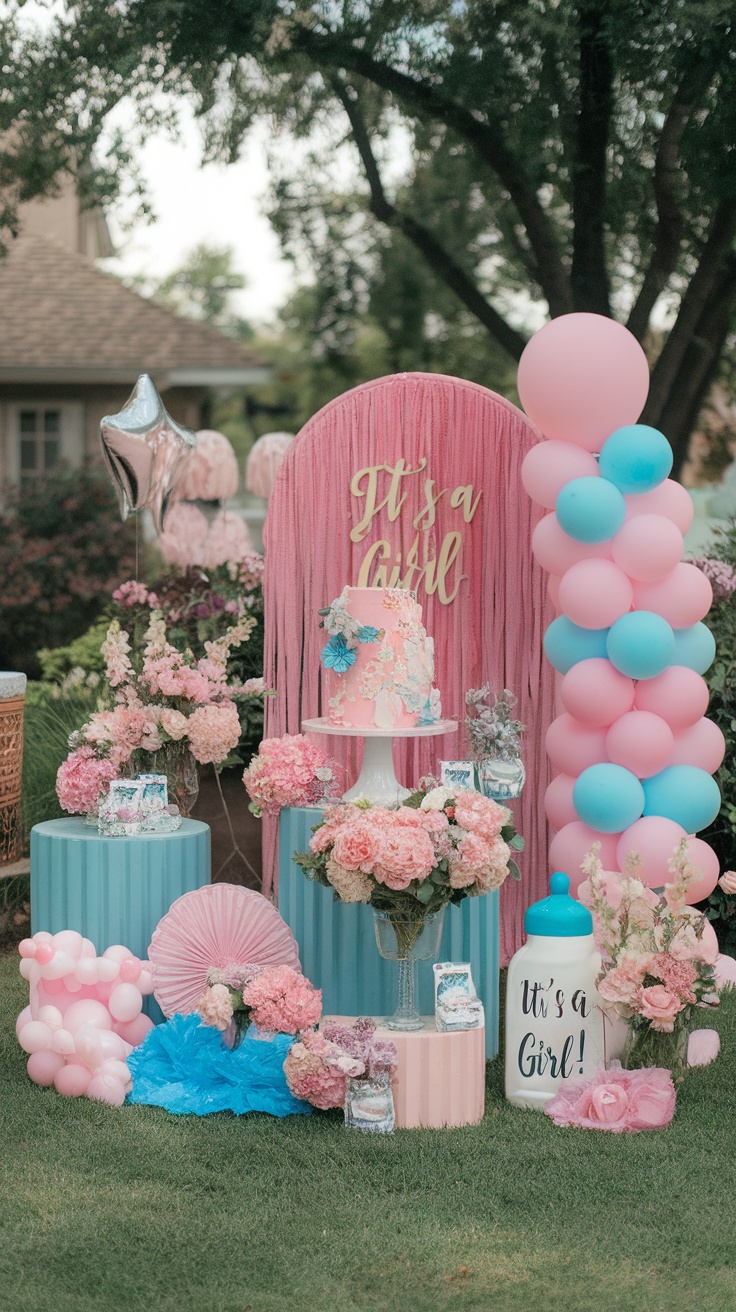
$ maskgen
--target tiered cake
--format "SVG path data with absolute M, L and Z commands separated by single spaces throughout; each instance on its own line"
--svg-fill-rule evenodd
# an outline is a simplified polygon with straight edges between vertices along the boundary
M 421 608 L 412 592 L 403 589 L 346 587 L 339 598 L 321 614 L 329 639 L 320 656 L 326 673 L 327 697 L 327 719 L 336 726 L 360 729 L 403 730 L 434 723 L 441 715 L 438 689 L 433 688 L 434 666 L 434 646 L 423 626 Z

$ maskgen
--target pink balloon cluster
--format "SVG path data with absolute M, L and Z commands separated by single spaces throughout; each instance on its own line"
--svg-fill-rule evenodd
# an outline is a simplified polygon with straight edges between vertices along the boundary
M 55 1087 L 60 1094 L 86 1097 L 120 1107 L 132 1083 L 125 1058 L 154 1025 L 142 1011 L 143 996 L 154 992 L 148 964 L 133 956 L 123 945 L 111 946 L 98 958 L 94 945 L 78 932 L 67 930 L 54 935 L 41 931 L 20 943 L 20 972 L 30 985 L 30 1003 L 17 1018 L 16 1031 L 20 1045 L 29 1055 L 27 1065 L 28 1075 L 35 1083 Z
M 545 796 L 546 813 L 555 832 L 550 849 L 550 865 L 569 874 L 573 891 L 581 881 L 580 861 L 595 840 L 600 842 L 604 868 L 622 871 L 629 850 L 640 854 L 642 879 L 654 888 L 668 880 L 668 861 L 687 830 L 673 819 L 652 812 L 643 784 L 671 766 L 691 766 L 712 775 L 722 763 L 726 743 L 718 727 L 705 718 L 709 691 L 699 672 L 672 662 L 645 678 L 617 667 L 608 634 L 614 624 L 632 612 L 648 612 L 640 620 L 676 631 L 697 626 L 709 610 L 713 592 L 702 571 L 682 560 L 684 535 L 692 521 L 694 507 L 686 490 L 663 474 L 655 486 L 631 493 L 620 478 L 595 489 L 614 457 L 604 454 L 609 437 L 636 424 L 647 397 L 649 378 L 646 356 L 635 338 L 621 325 L 602 316 L 578 313 L 555 319 L 534 335 L 522 355 L 518 375 L 519 394 L 526 412 L 546 438 L 525 456 L 521 477 L 528 495 L 547 512 L 534 529 L 534 556 L 549 573 L 548 591 L 555 607 L 582 646 L 572 651 L 557 685 L 561 712 L 548 731 L 547 752 L 557 773 Z M 591 767 L 603 764 L 620 767 L 635 808 L 640 794 L 642 806 L 620 832 L 602 832 L 585 823 L 576 806 L 576 780 Z M 689 901 L 694 904 L 712 892 L 719 875 L 718 859 L 709 844 L 691 837 L 690 856 L 703 876 L 690 890 Z M 604 508 L 612 505 L 612 533 L 601 541 L 593 514 L 583 521 L 578 517 L 587 491 Z M 585 527 L 573 537 L 561 525 L 558 510 L 571 530 L 571 512 Z M 654 439 L 667 451 L 660 433 Z

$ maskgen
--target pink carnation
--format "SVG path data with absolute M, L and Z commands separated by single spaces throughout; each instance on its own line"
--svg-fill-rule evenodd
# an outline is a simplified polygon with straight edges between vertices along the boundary
M 367 820 L 359 821 L 338 830 L 334 842 L 333 855 L 336 862 L 350 870 L 362 870 L 367 873 L 371 872 L 381 850 L 381 832 Z
M 187 730 L 190 747 L 195 758 L 201 764 L 222 762 L 236 746 L 240 738 L 240 723 L 237 708 L 231 701 L 197 707 L 189 717 Z
M 90 815 L 96 812 L 100 794 L 106 790 L 106 786 L 117 773 L 117 765 L 107 757 L 98 757 L 90 746 L 85 746 L 72 751 L 58 769 L 56 780 L 56 791 L 61 807 L 69 813 Z
M 309 1029 L 318 1023 L 321 1016 L 321 990 L 317 990 L 305 976 L 284 965 L 265 968 L 246 984 L 243 990 L 243 1003 L 251 1009 L 252 1019 L 259 1029 L 291 1034 Z
M 617 1132 L 664 1128 L 671 1122 L 675 1107 L 676 1095 L 670 1072 L 662 1069 L 650 1068 L 627 1071 L 614 1062 L 609 1070 L 596 1070 L 593 1075 L 563 1081 L 553 1099 L 546 1104 L 544 1111 L 557 1125 L 606 1130 Z
M 660 953 L 652 958 L 649 965 L 648 973 L 663 982 L 667 989 L 676 994 L 684 1003 L 693 1004 L 697 1001 L 696 994 L 691 990 L 698 977 L 698 972 L 690 961 L 679 960 L 668 953 Z
M 378 881 L 397 891 L 405 889 L 414 880 L 421 881 L 428 877 L 435 864 L 435 852 L 429 836 L 422 830 L 413 831 L 396 825 L 393 830 L 388 829 L 381 834 L 380 849 L 377 862 L 372 873 Z

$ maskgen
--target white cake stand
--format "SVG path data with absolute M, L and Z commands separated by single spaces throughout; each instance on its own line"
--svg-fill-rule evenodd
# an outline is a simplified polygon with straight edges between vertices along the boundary
M 332 723 L 325 717 L 302 721 L 302 732 L 364 738 L 364 752 L 361 772 L 356 784 L 343 795 L 343 801 L 350 802 L 364 797 L 374 804 L 385 806 L 393 806 L 410 796 L 412 791 L 402 787 L 396 777 L 392 754 L 392 738 L 414 738 L 438 736 L 455 732 L 459 723 L 451 720 L 441 720 L 430 725 L 414 728 L 387 730 L 341 726 Z

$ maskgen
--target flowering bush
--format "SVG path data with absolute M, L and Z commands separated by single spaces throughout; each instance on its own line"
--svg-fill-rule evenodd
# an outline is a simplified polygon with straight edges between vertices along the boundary
M 342 901 L 371 903 L 375 908 L 403 916 L 409 921 L 420 921 L 450 902 L 457 903 L 465 896 L 480 895 L 500 887 L 509 873 L 520 878 L 511 851 L 523 848 L 523 840 L 516 834 L 508 809 L 472 790 L 440 786 L 416 792 L 396 810 L 360 802 L 327 808 L 320 824 L 314 828 L 309 851 L 294 858 L 308 876 L 333 889 L 336 897 Z
M 213 970 L 208 973 L 208 985 L 197 1006 L 203 1022 L 224 1032 L 234 1020 L 239 1039 L 253 1022 L 261 1031 L 295 1035 L 317 1026 L 321 1016 L 321 991 L 316 989 L 304 975 L 285 965 L 267 967 L 232 967 L 222 971 Z
M 582 864 L 587 880 L 580 886 L 579 897 L 592 911 L 597 945 L 601 953 L 602 967 L 597 983 L 599 993 L 635 1031 L 669 1034 L 689 1019 L 695 1005 L 718 1005 L 714 967 L 709 948 L 703 944 L 704 915 L 684 903 L 688 884 L 701 876 L 688 860 L 687 839 L 683 841 L 669 864 L 673 880 L 665 885 L 662 895 L 647 887 L 635 876 L 636 862 L 631 860 L 623 877 L 603 872 L 597 853 L 600 845 L 596 844 Z
M 674 1083 L 668 1070 L 653 1068 L 625 1070 L 615 1061 L 609 1070 L 598 1069 L 591 1076 L 579 1077 L 563 1081 L 554 1097 L 544 1106 L 544 1111 L 557 1125 L 606 1130 L 616 1133 L 663 1128 L 670 1124 L 675 1109 L 676 1095 Z
M 285 806 L 315 806 L 332 796 L 337 788 L 339 767 L 317 746 L 301 735 L 286 735 L 280 738 L 267 739 L 262 742 L 258 752 L 244 773 L 243 782 L 250 798 L 249 808 L 255 815 L 268 814 L 275 815 Z
M 294 1094 L 322 1110 L 344 1106 L 348 1078 L 375 1079 L 381 1075 L 395 1072 L 398 1058 L 396 1046 L 391 1041 L 375 1039 L 375 1023 L 367 1018 L 361 1018 L 351 1027 L 332 1022 L 326 1023 L 321 1032 L 303 1034 L 299 1042 L 293 1045 L 284 1063 L 284 1070 L 288 1085 Z

